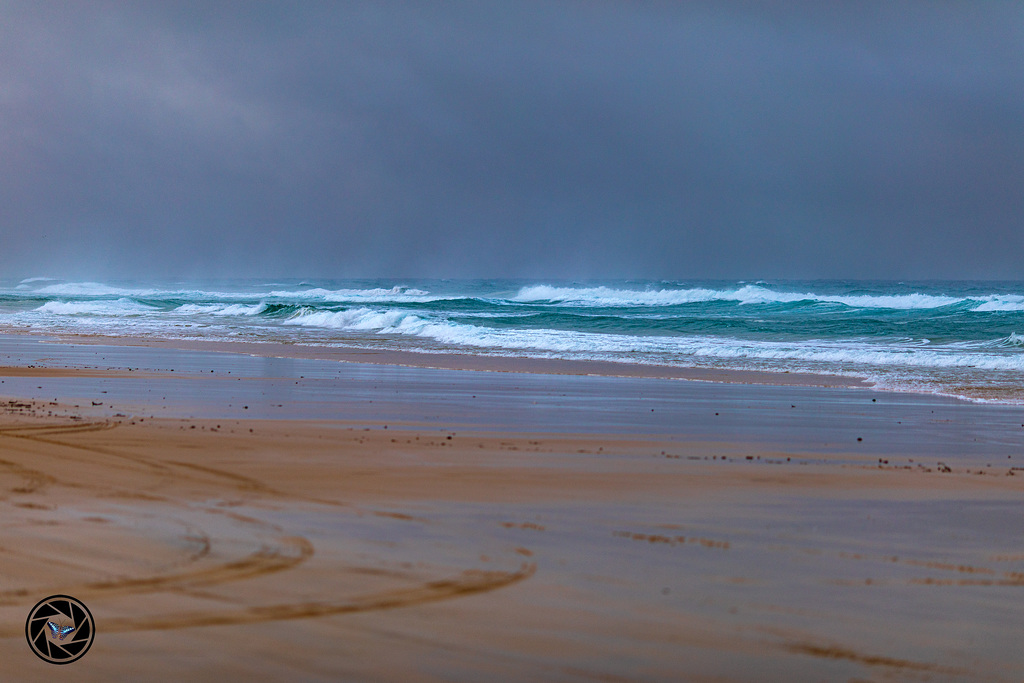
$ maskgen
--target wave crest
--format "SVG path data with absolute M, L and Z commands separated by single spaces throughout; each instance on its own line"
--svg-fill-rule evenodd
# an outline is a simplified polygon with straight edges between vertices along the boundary
M 40 278 L 24 281 L 18 285 L 19 295 L 30 292 L 34 296 L 43 295 L 65 297 L 129 297 L 139 299 L 182 300 L 204 303 L 211 301 L 250 301 L 254 299 L 279 299 L 287 301 L 359 302 L 426 302 L 444 298 L 433 296 L 426 290 L 401 286 L 368 288 L 336 289 L 315 288 L 296 290 L 276 290 L 268 292 L 250 291 L 226 291 L 191 289 L 121 287 L 94 282 L 63 282 Z
M 499 329 L 426 319 L 407 311 L 383 311 L 360 307 L 338 312 L 303 309 L 284 324 L 416 336 L 451 345 L 546 354 L 568 354 L 572 357 L 608 359 L 618 354 L 643 354 L 669 364 L 716 361 L 786 361 L 819 363 L 840 367 L 853 364 L 871 367 L 966 368 L 1024 371 L 1024 354 L 982 353 L 954 345 L 938 346 L 907 340 L 901 345 L 850 340 L 836 341 L 815 340 L 786 342 L 703 336 L 658 337 L 542 329 Z M 1000 346 L 1024 346 L 1024 337 L 1011 334 Z
M 157 310 L 156 308 L 140 303 L 128 298 L 121 298 L 116 300 L 107 300 L 76 302 L 70 302 L 50 301 L 35 309 L 36 312 L 57 315 L 85 315 L 108 316 L 139 315 Z
M 734 289 L 717 290 L 704 288 L 645 290 L 627 290 L 609 288 L 605 286 L 590 288 L 555 287 L 547 285 L 535 285 L 522 288 L 512 300 L 520 302 L 548 302 L 584 306 L 608 307 L 649 306 L 667 306 L 716 301 L 730 301 L 742 304 L 767 304 L 803 302 L 840 304 L 856 308 L 912 309 L 925 308 L 937 308 L 962 303 L 968 299 L 947 296 L 918 293 L 895 295 L 829 295 L 806 292 L 782 292 L 758 285 L 747 285 Z
M 433 296 L 427 291 L 414 288 L 396 286 L 389 289 L 380 288 L 364 289 L 341 289 L 333 290 L 318 288 L 297 291 L 279 290 L 272 291 L 265 296 L 286 300 L 303 301 L 316 301 L 336 303 L 353 302 L 374 302 L 415 303 L 439 300 L 445 297 Z
M 175 313 L 184 314 L 203 314 L 219 316 L 254 316 L 263 313 L 268 310 L 269 306 L 266 302 L 251 305 L 245 304 L 184 304 L 173 310 Z

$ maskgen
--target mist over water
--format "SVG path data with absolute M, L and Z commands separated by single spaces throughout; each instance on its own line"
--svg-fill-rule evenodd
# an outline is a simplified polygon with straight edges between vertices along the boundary
M 503 280 L 335 280 L 162 282 L 79 282 L 32 278 L 0 285 L 0 329 L 64 335 L 79 334 L 189 340 L 221 340 L 344 348 L 610 361 L 678 366 L 820 373 L 862 377 L 890 390 L 935 392 L 979 400 L 1024 404 L 1024 282 L 816 282 L 672 281 L 538 282 Z

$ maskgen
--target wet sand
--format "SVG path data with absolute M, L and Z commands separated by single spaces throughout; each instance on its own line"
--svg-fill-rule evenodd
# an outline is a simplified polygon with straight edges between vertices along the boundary
M 1024 447 L 1024 410 L 849 388 L 731 384 L 565 374 L 465 371 L 141 347 L 79 347 L 7 339 L 0 342 L 0 505 L 0 659 L 6 679 L 40 681 L 71 673 L 78 680 L 821 680 L 1019 680 L 1024 673 L 1020 647 L 1024 609 Z M 40 597 L 70 593 L 90 606 L 98 626 L 95 645 L 83 659 L 59 670 L 34 658 L 24 640 L 24 618 Z
M 801 373 L 647 365 L 591 360 L 583 361 L 559 359 L 506 357 L 359 348 L 302 346 L 295 344 L 159 339 L 139 337 L 104 337 L 92 335 L 69 335 L 49 340 L 59 342 L 64 349 L 73 346 L 127 347 L 252 355 L 258 357 L 315 360 L 331 360 L 337 362 L 452 370 L 617 377 L 679 379 L 725 383 L 838 387 L 865 387 L 871 384 L 855 377 Z M 8 334 L 0 334 L 6 345 L 14 345 L 20 336 L 31 346 L 38 338 L 33 335 Z

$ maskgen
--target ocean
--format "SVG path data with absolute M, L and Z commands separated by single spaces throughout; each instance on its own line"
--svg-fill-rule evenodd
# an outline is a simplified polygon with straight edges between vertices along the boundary
M 863 378 L 886 390 L 936 393 L 981 401 L 1024 405 L 1024 282 L 740 281 L 653 281 L 635 280 L 566 282 L 505 280 L 232 280 L 193 282 L 81 282 L 44 278 L 0 282 L 0 331 L 63 335 L 131 336 L 159 339 L 273 342 L 314 346 L 542 358 L 593 359 L 641 364 L 827 374 Z

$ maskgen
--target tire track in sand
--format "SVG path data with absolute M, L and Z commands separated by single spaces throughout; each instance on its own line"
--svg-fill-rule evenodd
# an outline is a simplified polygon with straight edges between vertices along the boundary
M 309 618 L 398 608 L 491 591 L 522 581 L 535 573 L 537 565 L 523 563 L 516 571 L 487 571 L 471 569 L 443 578 L 417 583 L 408 587 L 374 592 L 342 600 L 287 603 L 225 610 L 196 611 L 156 616 L 104 620 L 104 631 L 115 632 L 174 629 Z M 159 575 L 123 578 L 52 587 L 43 591 L 76 594 L 88 600 L 108 596 L 190 590 L 238 581 L 296 568 L 316 553 L 313 544 L 302 536 L 285 534 L 283 529 L 268 522 L 215 507 L 195 507 L 165 496 L 147 495 L 146 499 L 185 508 L 193 512 L 225 516 L 260 533 L 274 536 L 249 555 L 210 567 Z M 273 490 L 257 480 L 206 466 L 177 461 L 155 463 L 143 457 L 84 444 L 69 443 L 59 437 L 116 428 L 117 422 L 102 421 L 59 425 L 26 425 L 0 428 L 0 436 L 33 441 L 119 459 L 162 479 L 172 477 L 202 482 L 215 478 L 220 486 L 227 482 L 236 490 L 277 498 L 298 499 Z M 50 484 L 61 485 L 59 480 L 42 472 L 26 469 L 16 462 L 0 461 L 1 465 L 29 479 L 28 489 L 35 490 Z M 16 604 L 30 597 L 27 589 L 0 591 L 0 605 Z M 201 528 L 193 527 L 189 534 L 203 538 L 203 551 L 192 560 L 209 555 L 214 542 Z M 0 629 L 0 637 L 20 637 L 21 630 Z
M 215 611 L 193 612 L 167 616 L 103 620 L 103 630 L 113 632 L 164 630 L 212 626 L 233 625 L 328 616 L 400 608 L 492 591 L 517 583 L 533 575 L 537 565 L 524 563 L 515 572 L 467 570 L 451 577 L 427 582 L 413 587 L 372 593 L 342 601 L 309 602 L 251 607 L 233 611 Z M 6 631 L 0 631 L 0 636 L 7 636 Z
M 302 563 L 314 554 L 314 546 L 307 538 L 285 534 L 282 528 L 258 519 L 207 506 L 197 508 L 168 497 L 148 495 L 147 500 L 184 508 L 190 511 L 224 516 L 271 538 L 260 542 L 258 549 L 246 556 L 209 567 L 167 574 L 31 589 L 19 588 L 0 591 L 0 605 L 14 604 L 37 592 L 72 593 L 86 598 L 120 594 L 192 589 L 247 579 L 290 569 Z M 210 476 L 229 482 L 239 490 L 248 492 L 273 493 L 257 480 L 208 467 L 174 462 L 169 466 L 151 462 L 143 458 L 89 445 L 70 443 L 52 437 L 67 436 L 116 428 L 117 422 L 96 422 L 54 425 L 22 425 L 0 428 L 0 437 L 16 438 L 118 458 L 145 469 L 161 478 L 173 476 L 208 482 Z M 18 488 L 21 493 L 36 492 L 46 485 L 60 485 L 60 480 L 39 470 L 27 468 L 14 461 L 0 460 L 0 465 L 25 478 L 26 485 Z M 193 562 L 210 554 L 214 541 L 202 528 L 195 527 L 189 532 L 201 540 L 203 551 L 189 558 Z M 199 476 L 190 476 L 186 473 L 199 472 Z

